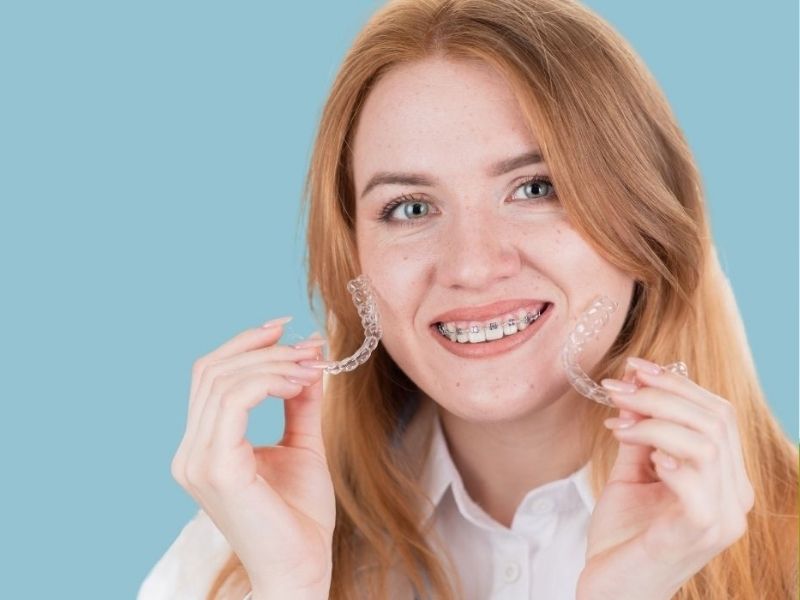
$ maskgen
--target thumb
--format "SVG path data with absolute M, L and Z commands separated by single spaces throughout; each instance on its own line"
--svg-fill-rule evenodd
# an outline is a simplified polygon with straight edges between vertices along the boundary
M 638 383 L 635 377 L 636 371 L 635 367 L 631 366 L 629 362 L 626 361 L 623 375 L 621 379 L 622 381 L 632 383 Z M 643 415 L 627 409 L 619 408 L 619 418 L 625 418 L 635 420 L 637 422 L 643 418 Z
M 322 415 L 323 385 L 326 374 L 320 368 L 320 375 L 314 383 L 303 386 L 298 394 L 284 400 L 284 416 L 285 420 L 284 433 L 280 445 L 302 448 L 306 448 L 324 456 L 325 452 L 322 435 L 321 419 Z M 316 332 L 309 337 L 322 337 Z
M 653 450 L 650 446 L 620 441 L 617 455 L 609 477 L 609 482 L 616 481 L 635 483 L 646 483 L 658 480 L 651 465 L 650 455 Z M 620 408 L 618 417 L 631 419 L 637 422 L 645 418 L 643 414 Z M 626 362 L 625 368 L 622 380 L 627 382 L 636 383 L 636 369 Z

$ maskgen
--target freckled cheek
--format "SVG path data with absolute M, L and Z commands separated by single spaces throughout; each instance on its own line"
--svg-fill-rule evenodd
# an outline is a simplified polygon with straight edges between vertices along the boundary
M 571 228 L 562 225 L 556 228 L 548 241 L 559 266 L 559 271 L 576 285 L 587 284 L 596 279 L 599 273 L 606 273 L 611 267 L 578 233 Z
M 426 294 L 425 286 L 430 285 L 431 259 L 415 250 L 401 247 L 377 246 L 361 254 L 361 264 L 364 272 L 368 273 L 379 296 L 379 308 L 388 328 L 399 325 L 407 328 L 418 312 Z
M 569 287 L 579 286 L 592 279 L 597 265 L 586 253 L 583 243 L 575 244 L 568 231 L 564 231 L 560 225 L 550 229 L 532 228 L 515 237 L 513 242 L 523 264 L 540 273 L 542 277 L 566 291 Z

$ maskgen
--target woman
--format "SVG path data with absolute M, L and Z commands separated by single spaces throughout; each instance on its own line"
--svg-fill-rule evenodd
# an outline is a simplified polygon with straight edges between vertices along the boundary
M 195 364 L 186 433 L 172 463 L 173 475 L 203 507 L 144 582 L 139 597 L 272 598 L 433 598 L 662 599 L 785 598 L 797 596 L 797 451 L 771 414 L 761 391 L 734 298 L 714 252 L 701 180 L 688 146 L 658 85 L 631 49 L 606 23 L 582 6 L 567 0 L 410 0 L 390 3 L 372 17 L 349 51 L 325 105 L 307 179 L 309 298 L 318 290 L 324 304 L 330 357 L 348 356 L 361 344 L 362 331 L 345 284 L 362 272 L 372 278 L 382 317 L 383 341 L 366 364 L 339 376 L 321 376 L 317 339 L 295 346 L 281 346 L 282 321 L 243 332 Z M 582 367 L 607 388 L 619 410 L 591 402 L 572 389 L 559 363 L 559 350 L 589 301 L 599 293 L 615 299 L 620 307 L 582 358 Z M 253 449 L 246 441 L 247 411 L 269 395 L 285 398 L 286 433 L 275 447 Z M 538 316 L 529 328 L 492 341 L 445 339 L 438 324 L 463 326 L 530 312 Z M 688 379 L 657 367 L 678 359 L 689 365 Z

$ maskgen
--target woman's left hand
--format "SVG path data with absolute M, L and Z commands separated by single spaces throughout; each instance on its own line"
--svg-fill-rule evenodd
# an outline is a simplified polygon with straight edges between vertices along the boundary
M 754 506 L 754 492 L 745 469 L 735 411 L 731 403 L 701 387 L 689 379 L 641 359 L 627 362 L 623 381 L 637 388 L 633 393 L 613 392 L 609 386 L 620 380 L 604 380 L 604 385 L 620 409 L 619 418 L 606 420 L 606 425 L 612 427 L 623 419 L 634 421 L 631 427 L 614 429 L 614 434 L 621 444 L 608 481 L 594 509 L 589 525 L 586 564 L 578 579 L 577 600 L 616 599 L 667 600 L 689 579 L 714 557 L 746 534 L 747 514 Z M 646 373 L 647 364 L 660 368 L 660 374 Z M 677 468 L 668 467 L 671 456 L 677 462 Z

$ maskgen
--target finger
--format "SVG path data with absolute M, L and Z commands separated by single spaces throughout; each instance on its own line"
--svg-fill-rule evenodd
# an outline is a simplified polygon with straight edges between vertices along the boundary
M 192 381 L 190 393 L 190 398 L 194 398 L 204 378 L 204 374 L 208 367 L 223 359 L 251 350 L 275 344 L 283 334 L 283 325 L 279 321 L 275 326 L 251 328 L 241 332 L 214 350 L 195 361 L 192 371 Z
M 201 464 L 204 471 L 214 467 L 217 474 L 215 480 L 217 484 L 222 480 L 220 465 L 237 465 L 246 473 L 248 460 L 253 462 L 252 447 L 245 438 L 249 413 L 249 409 L 271 396 L 290 396 L 298 393 L 302 385 L 288 380 L 279 374 L 263 372 L 243 378 L 236 375 L 228 375 L 220 378 L 220 385 L 225 387 L 226 392 L 220 392 L 214 388 L 201 416 L 198 432 L 190 448 L 187 463 Z M 232 411 L 239 416 L 232 424 L 236 431 L 225 433 L 224 446 L 216 442 L 215 437 L 218 416 L 223 413 Z M 225 482 L 234 482 L 233 473 Z M 251 462 L 250 466 L 255 467 L 255 463 Z
M 278 445 L 310 449 L 324 458 L 325 452 L 321 426 L 321 409 L 324 372 L 319 368 L 308 368 L 297 365 L 280 365 L 280 369 L 275 370 L 280 374 L 291 374 L 295 372 L 292 368 L 302 369 L 302 374 L 306 381 L 296 390 L 283 396 L 285 421 L 284 435 Z M 238 400 L 228 402 L 217 402 L 217 413 L 206 422 L 206 414 L 203 418 L 204 422 L 215 423 L 215 429 L 211 436 L 215 442 L 224 447 L 235 447 L 243 441 L 247 426 L 247 417 L 241 409 Z M 319 346 L 314 348 L 313 359 L 322 359 L 323 349 Z M 320 334 L 316 332 L 309 338 L 321 338 Z M 245 401 L 244 406 L 250 405 Z
M 619 445 L 618 452 L 609 476 L 609 482 L 614 481 L 636 482 L 645 483 L 655 481 L 654 472 L 651 465 L 650 452 L 649 448 L 634 444 L 628 444 L 618 439 Z M 635 421 L 639 421 L 646 417 L 640 413 L 616 405 L 616 397 L 612 394 L 611 399 L 619 409 L 619 417 Z M 635 379 L 636 370 L 626 362 L 625 368 L 622 380 L 631 383 L 638 383 Z
M 635 393 L 624 393 L 610 392 L 615 404 L 622 409 L 628 409 L 644 416 L 670 420 L 710 437 L 715 437 L 720 424 L 716 415 L 699 404 L 690 401 L 685 398 L 658 388 L 648 387 L 639 388 Z
M 313 359 L 321 352 L 319 347 L 312 346 L 296 348 L 293 345 L 275 344 L 267 347 L 249 351 L 217 361 L 213 364 L 223 366 L 227 365 L 246 366 L 269 360 L 292 360 L 296 362 L 300 360 Z M 309 338 L 305 341 L 318 341 Z
M 194 432 L 196 432 L 206 403 L 209 396 L 209 391 L 216 378 L 235 371 L 273 362 L 288 361 L 298 362 L 302 360 L 314 358 L 317 354 L 317 349 L 312 348 L 298 349 L 276 344 L 264 348 L 228 357 L 207 365 L 204 370 L 189 404 L 189 414 L 187 420 L 187 432 L 190 438 Z M 303 377 L 299 373 L 297 377 Z M 187 441 L 191 444 L 191 440 Z
M 636 377 L 645 385 L 660 388 L 686 398 L 702 406 L 708 410 L 716 412 L 725 408 L 726 401 L 707 390 L 690 379 L 679 374 L 663 370 L 658 374 L 649 373 L 641 369 L 636 369 Z
M 726 519 L 741 512 L 741 505 L 731 506 L 736 499 L 734 485 L 725 448 L 719 447 L 716 441 L 695 430 L 673 422 L 652 418 L 648 418 L 628 428 L 615 430 L 613 435 L 627 443 L 640 444 L 644 447 L 655 447 L 658 451 L 676 459 L 678 467 L 673 470 L 688 471 L 696 471 L 699 477 L 699 486 L 703 491 L 702 506 L 692 508 L 695 517 L 712 506 L 716 512 L 718 519 Z M 696 502 L 694 490 L 698 485 L 694 478 L 688 477 L 691 482 L 691 490 L 683 489 L 684 499 L 688 502 Z M 679 486 L 687 479 L 670 477 L 669 481 L 662 479 L 676 494 L 680 494 Z M 658 461 L 654 461 L 656 474 L 660 477 L 663 471 L 673 471 Z
M 283 374 L 257 372 L 238 381 L 219 400 L 217 413 L 209 423 L 212 427 L 210 449 L 212 453 L 225 452 L 234 449 L 244 442 L 248 425 L 250 410 L 268 396 L 276 396 L 282 398 L 295 397 L 307 384 L 290 382 Z
M 172 462 L 171 469 L 180 483 L 185 471 L 189 453 L 195 444 L 199 424 L 205 402 L 208 396 L 207 391 L 199 391 L 204 382 L 214 381 L 208 372 L 217 361 L 253 349 L 274 345 L 280 338 L 283 332 L 283 325 L 289 321 L 292 317 L 282 317 L 269 322 L 273 326 L 250 328 L 240 333 L 210 353 L 200 358 L 193 364 L 186 424 L 185 431 Z
M 632 383 L 638 386 L 642 385 L 636 378 L 636 369 L 626 361 L 623 375 L 621 380 L 628 383 Z M 630 408 L 618 407 L 620 411 L 619 417 L 622 418 L 634 420 L 639 420 L 644 417 Z
M 268 347 L 232 356 L 213 363 L 206 367 L 194 397 L 190 401 L 190 421 L 196 423 L 199 415 L 202 411 L 202 403 L 208 396 L 208 391 L 215 378 L 223 374 L 230 373 L 238 370 L 279 361 L 291 361 L 296 362 L 316 358 L 319 349 L 311 348 L 295 349 L 291 347 L 276 344 Z
M 622 406 L 633 406 L 642 413 L 650 417 L 673 422 L 698 432 L 710 443 L 714 444 L 718 450 L 719 458 L 719 467 L 723 480 L 721 485 L 725 493 L 737 498 L 741 509 L 747 507 L 747 498 L 742 496 L 742 492 L 747 492 L 738 488 L 738 477 L 730 441 L 725 432 L 726 426 L 719 416 L 696 403 L 658 388 L 645 387 L 632 394 L 612 394 L 616 403 Z M 663 447 L 662 450 L 669 452 L 669 448 Z
M 292 316 L 286 316 L 268 321 L 265 325 L 272 324 L 269 326 L 264 326 L 247 329 L 243 331 L 218 347 L 213 351 L 206 355 L 210 360 L 216 360 L 258 348 L 268 344 L 274 343 L 274 341 L 265 341 L 265 335 L 267 340 L 275 340 L 279 339 L 283 332 L 283 326 L 291 320 Z
M 285 422 L 284 433 L 278 445 L 310 449 L 321 456 L 325 456 L 321 425 L 322 384 L 323 372 L 319 369 L 312 369 L 316 373 L 310 382 L 300 384 L 300 389 L 284 396 L 284 406 Z M 243 380 L 232 387 L 228 397 L 223 397 L 219 404 L 212 440 L 212 452 L 237 448 L 245 438 L 248 420 L 248 410 L 258 403 L 259 388 L 257 384 L 257 377 Z
M 639 422 L 648 417 L 670 420 L 701 432 L 710 430 L 713 417 L 709 412 L 697 405 L 658 389 L 650 387 L 643 387 L 632 393 L 619 393 L 610 391 L 614 404 L 620 408 L 620 412 L 628 412 L 627 407 L 636 411 L 630 414 L 644 415 L 635 421 Z M 603 423 L 608 427 L 612 427 L 620 422 L 620 419 L 608 419 Z M 640 452 L 647 451 L 650 460 L 653 460 L 648 446 L 640 446 Z M 617 437 L 622 441 L 626 439 Z
M 327 374 L 320 370 L 320 376 L 312 384 L 304 386 L 299 394 L 284 399 L 284 416 L 285 420 L 284 433 L 278 445 L 299 448 L 306 448 L 324 457 L 326 456 L 321 423 L 322 419 L 322 413 L 323 391 Z
M 257 376 L 242 377 L 238 374 L 231 374 L 220 377 L 217 381 L 217 387 L 212 388 L 211 396 L 205 406 L 197 431 L 193 436 L 186 455 L 185 461 L 187 470 L 193 464 L 201 466 L 200 471 L 205 472 L 211 463 L 212 433 L 214 429 L 213 420 L 216 416 L 220 402 L 225 403 L 243 402 L 257 404 L 265 397 L 274 394 L 294 394 L 300 389 L 300 384 L 292 383 L 282 376 L 274 373 L 262 373 Z M 251 382 L 256 378 L 260 393 L 254 402 L 249 395 L 242 399 L 235 398 L 230 392 L 236 393 L 235 389 L 238 384 L 245 382 Z M 244 439 L 244 432 L 242 432 L 240 442 Z M 219 458 L 214 463 L 219 464 Z M 195 479 L 202 479 L 201 475 Z
M 292 395 L 298 393 L 304 382 L 313 380 L 318 376 L 319 370 L 298 365 L 290 361 L 271 361 L 239 369 L 227 374 L 217 376 L 209 391 L 208 398 L 205 402 L 198 426 L 197 443 L 197 448 L 207 448 L 213 445 L 218 416 L 220 410 L 220 404 L 224 402 L 239 402 L 233 397 L 243 381 L 256 380 L 256 386 L 275 382 L 274 378 L 262 377 L 268 375 L 278 375 L 292 385 L 288 387 L 282 384 L 281 390 Z M 269 388 L 264 388 L 259 402 L 267 397 L 272 395 Z M 249 396 L 244 402 L 251 402 Z M 252 388 L 246 388 L 248 392 Z
M 619 439 L 629 444 L 634 443 L 657 448 L 678 459 L 691 462 L 693 467 L 710 476 L 719 475 L 720 450 L 714 442 L 702 434 L 694 430 L 670 421 L 653 418 L 646 418 L 631 426 L 623 429 L 615 429 L 613 433 Z M 651 451 L 648 448 L 648 458 Z
M 305 386 L 298 395 L 284 399 L 284 433 L 278 445 L 309 449 L 325 457 L 325 451 L 321 425 L 322 415 L 322 403 L 324 394 L 325 378 L 329 375 L 319 368 L 320 377 L 309 385 Z M 323 347 L 319 347 L 316 359 L 322 361 L 324 354 Z M 314 332 L 309 338 L 323 338 L 318 332 Z
M 680 460 L 657 448 L 650 454 L 651 459 L 653 460 L 654 464 L 659 463 L 667 468 L 674 470 L 680 466 Z
M 666 390 L 695 402 L 714 414 L 723 422 L 727 445 L 734 490 L 742 506 L 748 509 L 752 506 L 754 498 L 753 488 L 748 475 L 744 459 L 739 431 L 739 419 L 734 406 L 727 400 L 705 389 L 689 379 L 678 374 L 666 371 L 656 375 L 638 372 L 637 377 L 645 381 L 648 386 L 655 387 Z
M 669 512 L 658 519 L 664 524 L 657 529 L 661 535 L 659 541 L 650 545 L 659 552 L 659 559 L 673 564 L 685 559 L 688 549 L 706 534 L 708 530 L 720 517 L 716 514 L 719 490 L 714 488 L 714 483 L 704 479 L 702 475 L 693 469 L 682 468 L 670 469 L 655 461 L 655 470 L 659 478 L 678 499 L 680 506 L 678 510 Z

